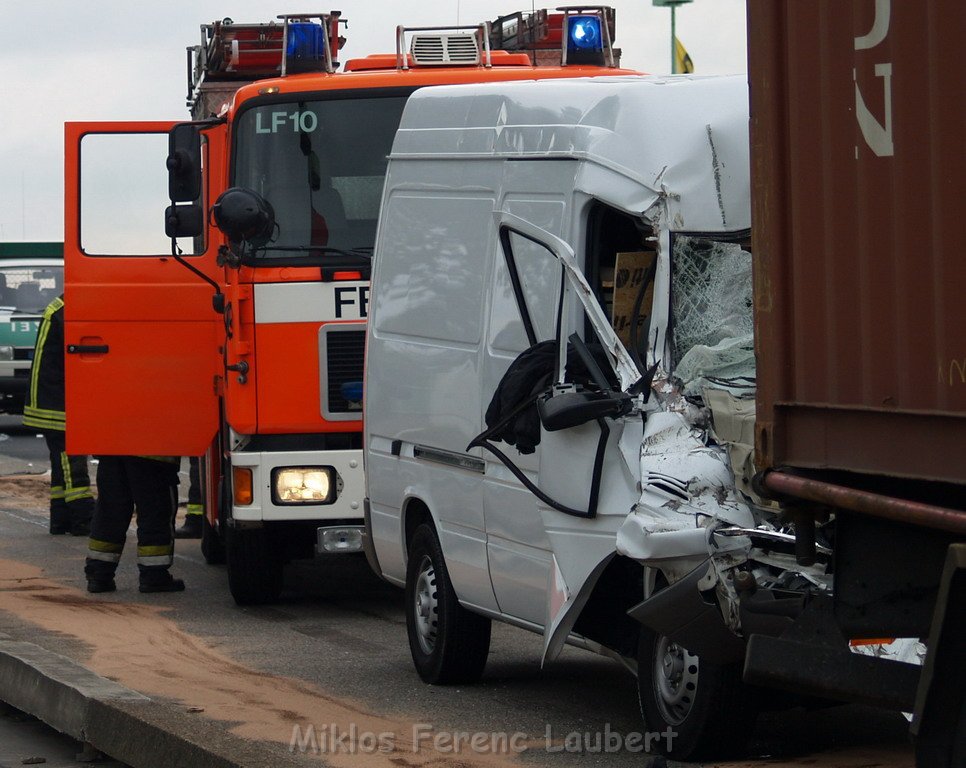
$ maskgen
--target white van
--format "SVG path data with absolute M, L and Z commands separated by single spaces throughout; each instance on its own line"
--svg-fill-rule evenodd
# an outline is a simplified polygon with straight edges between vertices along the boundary
M 797 567 L 788 535 L 742 491 L 752 441 L 754 380 L 752 336 L 747 84 L 743 78 L 616 78 L 444 87 L 419 90 L 407 104 L 389 164 L 375 251 L 368 335 L 365 402 L 366 550 L 375 571 L 405 589 L 410 646 L 417 671 L 429 683 L 471 682 L 482 676 L 493 618 L 544 634 L 545 662 L 569 642 L 621 659 L 636 674 L 647 731 L 675 734 L 654 746 L 678 759 L 731 751 L 742 742 L 754 718 L 753 696 L 740 682 L 745 630 L 785 620 L 753 610 L 758 600 L 774 598 L 774 589 L 826 589 L 825 562 Z

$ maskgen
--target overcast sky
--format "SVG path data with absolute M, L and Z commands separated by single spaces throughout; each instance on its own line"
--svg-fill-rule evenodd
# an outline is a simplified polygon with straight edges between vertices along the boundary
M 237 22 L 270 22 L 277 13 L 306 11 L 304 0 L 292 6 L 256 0 L 34 0 L 30 3 L 1 0 L 4 39 L 0 57 L 0 241 L 63 239 L 63 122 L 81 120 L 186 119 L 186 47 L 200 42 L 200 25 L 229 16 Z M 420 26 L 479 23 L 513 11 L 557 7 L 553 4 L 518 4 L 511 0 L 421 0 L 409 3 L 390 0 L 347 0 L 320 8 L 338 7 L 348 23 L 342 60 L 395 49 L 395 25 Z M 745 0 L 695 0 L 677 10 L 677 32 L 694 61 L 697 73 L 716 74 L 746 72 Z M 670 10 L 652 7 L 652 0 L 617 0 L 617 45 L 623 49 L 623 65 L 656 74 L 670 71 Z

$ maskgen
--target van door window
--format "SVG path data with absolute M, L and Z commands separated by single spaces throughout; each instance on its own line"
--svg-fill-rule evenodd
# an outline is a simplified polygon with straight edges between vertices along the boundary
M 563 513 L 580 517 L 595 517 L 606 445 L 611 432 L 604 418 L 618 418 L 628 413 L 633 405 L 631 397 L 618 389 L 622 383 L 637 381 L 641 376 L 610 328 L 600 308 L 589 295 L 592 291 L 578 265 L 573 251 L 564 240 L 505 213 L 500 228 L 500 240 L 520 316 L 530 346 L 513 361 L 500 382 L 485 413 L 486 430 L 472 440 L 467 448 L 482 447 L 496 456 L 521 483 L 543 503 Z M 584 425 L 596 421 L 599 434 L 595 446 L 588 452 L 592 465 L 587 488 L 586 509 L 562 503 L 540 488 L 494 442 L 503 442 L 515 446 L 521 454 L 534 453 L 545 429 L 548 434 Z M 528 288 L 521 279 L 515 251 L 524 241 L 532 243 L 558 264 L 559 290 L 556 295 L 555 325 L 552 338 L 539 340 L 536 321 L 531 317 Z M 575 289 L 594 331 L 609 339 L 607 345 L 598 345 L 601 361 L 578 335 L 570 333 L 571 325 L 564 312 Z M 616 354 L 620 373 L 611 379 L 602 369 L 607 365 L 615 375 L 618 369 L 611 364 L 606 349 Z M 528 287 L 535 292 L 539 287 L 534 283 Z M 542 458 L 538 475 L 544 471 Z M 543 305 L 550 307 L 549 296 Z
M 641 370 L 647 367 L 643 363 L 647 351 L 649 322 L 653 299 L 653 285 L 656 266 L 656 252 L 651 230 L 640 218 L 630 216 L 600 203 L 595 203 L 589 212 L 585 273 L 599 303 L 609 319 L 614 330 Z M 593 340 L 594 336 L 588 322 L 584 332 L 584 338 Z
M 490 336 L 492 348 L 517 354 L 539 342 L 555 338 L 557 309 L 561 283 L 561 267 L 553 255 L 544 245 L 530 240 L 512 231 L 506 231 L 503 236 L 503 260 L 497 260 L 492 304 Z

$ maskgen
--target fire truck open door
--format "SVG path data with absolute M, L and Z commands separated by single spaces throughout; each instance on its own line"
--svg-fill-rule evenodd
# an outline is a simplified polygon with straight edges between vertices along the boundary
M 218 392 L 222 370 L 223 317 L 213 309 L 214 287 L 171 257 L 171 243 L 164 230 L 168 191 L 166 162 L 170 123 L 70 123 L 66 125 L 65 168 L 65 312 L 67 448 L 75 454 L 202 455 L 210 445 L 219 425 Z M 202 237 L 177 241 L 185 260 L 220 285 L 224 271 L 216 265 L 217 238 L 208 232 Z M 225 129 L 220 126 L 205 132 L 203 200 L 205 211 L 211 205 L 212 184 L 221 177 Z

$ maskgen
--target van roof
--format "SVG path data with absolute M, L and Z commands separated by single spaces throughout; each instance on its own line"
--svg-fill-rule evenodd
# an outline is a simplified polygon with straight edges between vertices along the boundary
M 577 159 L 581 164 L 577 179 L 577 188 L 629 212 L 644 213 L 662 199 L 667 203 L 667 228 L 696 232 L 740 231 L 750 228 L 748 126 L 748 93 L 745 75 L 706 77 L 607 76 L 592 78 L 440 86 L 418 90 L 408 101 L 392 150 L 392 161 L 423 159 Z M 616 185 L 614 174 L 624 178 Z

